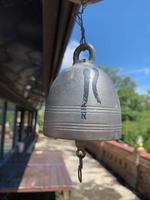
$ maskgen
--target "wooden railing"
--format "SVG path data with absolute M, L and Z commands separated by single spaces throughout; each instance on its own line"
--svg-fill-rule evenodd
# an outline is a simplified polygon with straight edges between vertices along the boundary
M 93 154 L 100 161 L 101 161 L 107 166 L 111 169 L 127 183 L 128 185 L 141 194 L 147 199 L 150 199 L 150 154 L 145 152 L 141 152 L 125 144 L 114 141 L 104 142 L 94 141 L 90 141 L 86 143 L 86 149 Z

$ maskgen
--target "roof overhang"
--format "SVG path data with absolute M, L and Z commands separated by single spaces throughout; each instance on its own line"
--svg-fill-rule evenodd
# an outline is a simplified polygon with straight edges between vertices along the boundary
M 44 67 L 43 65 L 44 74 L 43 78 L 44 78 L 45 91 L 47 94 L 49 84 L 51 83 L 56 76 L 59 70 L 67 43 L 71 33 L 74 22 L 74 15 L 73 17 L 74 12 L 78 9 L 78 5 L 72 3 L 68 0 L 57 0 L 53 1 L 45 0 L 43 2 L 43 18 L 44 38 L 44 50 L 43 54 L 44 60 Z
M 21 0 L 6 1 L 0 0 L 0 65 L 1 63 L 0 72 L 1 73 L 0 80 L 0 97 L 6 99 L 24 107 L 31 109 L 38 109 L 46 97 L 50 82 L 53 80 L 58 72 L 71 31 L 74 23 L 73 14 L 78 7 L 78 6 L 66 0 L 57 0 L 53 1 L 47 0 L 27 0 L 19 1 Z

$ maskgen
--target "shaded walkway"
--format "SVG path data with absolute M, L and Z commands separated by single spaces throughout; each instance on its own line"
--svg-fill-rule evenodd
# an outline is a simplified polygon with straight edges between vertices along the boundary
M 89 155 L 88 154 L 84 160 L 83 179 L 83 183 L 80 184 L 78 180 L 77 174 L 78 164 L 78 160 L 75 154 L 76 150 L 76 148 L 73 141 L 59 140 L 50 139 L 46 138 L 43 136 L 41 136 L 38 143 L 36 145 L 35 150 L 42 151 L 49 149 L 47 150 L 61 150 L 63 153 L 66 164 L 69 171 L 72 179 L 75 183 L 75 189 L 72 194 L 72 200 L 126 200 L 139 200 L 139 198 L 132 192 L 127 188 L 120 184 L 115 177 L 108 172 L 108 171 Z

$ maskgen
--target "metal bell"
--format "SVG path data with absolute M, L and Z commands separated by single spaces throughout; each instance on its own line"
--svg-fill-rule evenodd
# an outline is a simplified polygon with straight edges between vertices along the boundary
M 121 135 L 121 116 L 120 103 L 113 84 L 111 80 L 106 73 L 96 66 L 93 63 L 95 59 L 95 52 L 93 47 L 87 44 L 83 44 L 76 48 L 73 57 L 73 66 L 63 71 L 54 81 L 50 89 L 47 103 L 45 115 L 44 134 L 49 137 L 77 140 L 112 140 L 119 139 Z M 79 60 L 79 56 L 81 52 L 86 50 L 90 51 L 89 52 L 89 60 Z

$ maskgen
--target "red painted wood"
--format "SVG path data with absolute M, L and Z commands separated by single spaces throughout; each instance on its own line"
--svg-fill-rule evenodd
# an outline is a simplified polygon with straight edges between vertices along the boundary
M 145 158 L 148 159 L 150 159 L 150 153 L 146 152 L 142 152 L 140 155 Z
M 4 166 L 0 168 L 0 191 L 1 193 L 10 192 L 45 192 L 54 191 L 52 192 L 61 191 L 69 191 L 73 189 L 74 185 L 71 180 L 64 162 L 61 152 L 57 151 L 46 151 L 41 153 L 35 152 L 30 155 L 31 154 L 23 154 L 15 153 L 12 157 Z
M 134 148 L 127 145 L 127 144 L 116 142 L 118 141 L 108 141 L 107 143 L 111 144 L 118 147 L 123 149 L 129 152 L 133 152 L 134 150 Z

